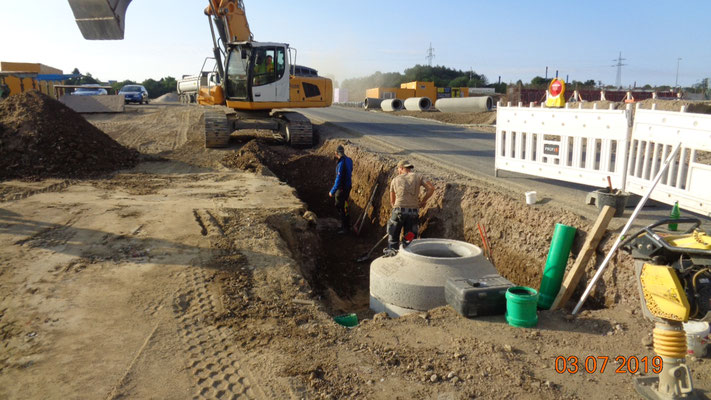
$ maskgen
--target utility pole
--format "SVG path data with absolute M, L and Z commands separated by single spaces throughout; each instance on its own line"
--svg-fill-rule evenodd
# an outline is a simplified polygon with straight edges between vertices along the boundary
M 683 59 L 679 57 L 678 59 L 677 57 L 677 68 L 676 72 L 675 87 L 678 87 L 678 81 L 679 67 L 680 61 Z
M 621 57 L 621 53 L 620 51 L 618 59 L 612 61 L 616 61 L 616 64 L 612 65 L 613 67 L 617 67 L 616 86 L 618 89 L 621 88 L 621 82 L 622 66 L 628 65 L 621 62 L 625 60 L 625 59 Z
M 428 59 L 428 64 L 431 68 L 432 64 L 432 59 L 435 57 L 434 52 L 435 49 L 432 47 L 432 43 L 430 41 L 429 49 L 428 47 L 426 59 Z

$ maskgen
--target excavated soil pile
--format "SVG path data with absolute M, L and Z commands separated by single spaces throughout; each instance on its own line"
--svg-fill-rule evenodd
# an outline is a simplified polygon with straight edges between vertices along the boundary
M 152 101 L 156 103 L 168 103 L 177 102 L 179 101 L 179 97 L 177 93 L 173 92 L 169 93 L 167 93 L 153 100 Z
M 496 111 L 492 111 L 475 113 L 448 113 L 436 111 L 427 111 L 423 112 L 417 111 L 399 111 L 391 113 L 393 114 L 401 116 L 408 116 L 427 119 L 430 119 L 445 123 L 469 125 L 491 125 L 496 123 Z
M 322 232 L 323 256 L 317 271 L 304 271 L 305 275 L 317 278 L 309 280 L 313 287 L 323 293 L 332 293 L 330 304 L 334 309 L 367 310 L 368 292 L 368 265 L 353 262 L 357 257 L 367 252 L 384 233 L 391 210 L 388 198 L 388 185 L 394 174 L 396 161 L 363 150 L 346 142 L 330 140 L 316 150 L 308 153 L 298 152 L 282 146 L 269 146 L 259 141 L 251 142 L 236 153 L 222 161 L 229 166 L 249 170 L 258 171 L 265 167 L 295 189 L 300 197 L 319 218 L 337 218 L 332 199 L 327 196 L 335 175 L 334 151 L 339 143 L 345 145 L 347 155 L 354 160 L 353 186 L 349 203 L 353 223 L 361 215 L 377 182 L 378 186 L 372 208 L 368 212 L 363 231 L 359 237 L 337 235 L 331 232 Z M 465 241 L 482 246 L 476 223 L 483 223 L 487 230 L 498 272 L 516 284 L 538 288 L 555 224 L 561 223 L 576 227 L 578 231 L 569 262 L 569 268 L 582 247 L 586 234 L 594 223 L 570 212 L 552 207 L 527 207 L 510 195 L 472 182 L 446 182 L 435 176 L 429 176 L 438 190 L 420 214 L 420 232 L 423 237 L 446 238 Z M 609 306 L 627 299 L 636 299 L 636 289 L 629 256 L 620 253 L 616 262 L 608 268 L 592 294 L 588 307 Z M 587 267 L 583 282 L 590 278 L 604 257 L 604 253 L 598 253 Z M 603 240 L 602 249 L 606 252 L 611 244 L 609 233 Z M 573 298 L 579 298 L 583 288 L 581 284 Z M 373 258 L 382 255 L 380 247 L 373 254 Z
M 138 159 L 138 153 L 122 146 L 100 130 L 89 123 L 80 115 L 61 103 L 39 92 L 32 91 L 11 97 L 0 103 L 0 179 L 20 178 L 25 179 L 38 179 L 50 177 L 75 178 L 83 178 L 95 176 L 115 170 L 134 166 Z
M 231 168 L 260 173 L 264 171 L 265 161 L 267 158 L 266 150 L 262 148 L 256 140 L 251 140 L 239 150 L 239 151 L 227 154 L 221 161 L 222 164 L 230 168 Z

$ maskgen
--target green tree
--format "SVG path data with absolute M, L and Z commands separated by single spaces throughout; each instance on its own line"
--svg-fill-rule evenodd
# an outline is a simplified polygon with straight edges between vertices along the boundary
M 113 92 L 114 93 L 118 93 L 119 90 L 123 87 L 127 85 L 137 84 L 137 83 L 131 80 L 123 80 L 125 81 L 111 83 L 111 85 Z
M 66 81 L 68 85 L 72 85 L 95 84 L 99 84 L 100 82 L 99 80 L 93 77 L 91 73 L 82 74 L 77 67 L 72 70 L 72 74 L 77 75 L 77 74 L 82 75 L 75 78 L 71 78 Z
M 149 98 L 153 99 L 161 96 L 168 93 L 175 92 L 176 90 L 177 80 L 173 77 L 168 76 L 161 79 L 157 81 L 154 79 L 150 78 L 143 81 L 142 84 L 145 87 L 149 94 Z
M 549 81 L 542 77 L 538 76 L 537 76 L 533 78 L 530 83 L 533 86 L 547 86 L 549 82 Z
M 469 80 L 468 76 L 461 76 L 452 80 L 448 83 L 448 87 L 468 87 Z

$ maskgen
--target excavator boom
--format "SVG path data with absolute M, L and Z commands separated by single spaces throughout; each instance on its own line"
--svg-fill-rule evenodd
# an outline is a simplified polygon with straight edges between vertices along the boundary
M 223 44 L 234 42 L 243 42 L 252 41 L 253 37 L 247 19 L 243 0 L 209 0 L 210 4 L 206 7 L 205 14 L 213 17 L 215 24 L 218 28 Z

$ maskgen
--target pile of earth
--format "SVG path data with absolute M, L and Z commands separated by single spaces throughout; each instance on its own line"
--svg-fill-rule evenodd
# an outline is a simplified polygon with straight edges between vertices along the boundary
M 455 124 L 472 125 L 492 125 L 496 123 L 496 111 L 477 112 L 467 113 L 448 113 L 436 111 L 410 111 L 404 110 L 391 113 L 400 116 L 408 116 L 436 120 L 440 122 Z
M 79 114 L 57 101 L 39 92 L 31 91 L 7 98 L 0 105 L 0 179 L 39 179 L 52 177 L 67 178 L 83 178 L 96 176 L 119 169 L 133 167 L 138 160 L 138 152 L 125 148 L 100 130 L 88 122 Z
M 173 92 L 171 92 L 160 96 L 152 101 L 152 102 L 157 103 L 164 103 L 177 102 L 179 101 L 179 97 L 177 93 Z

